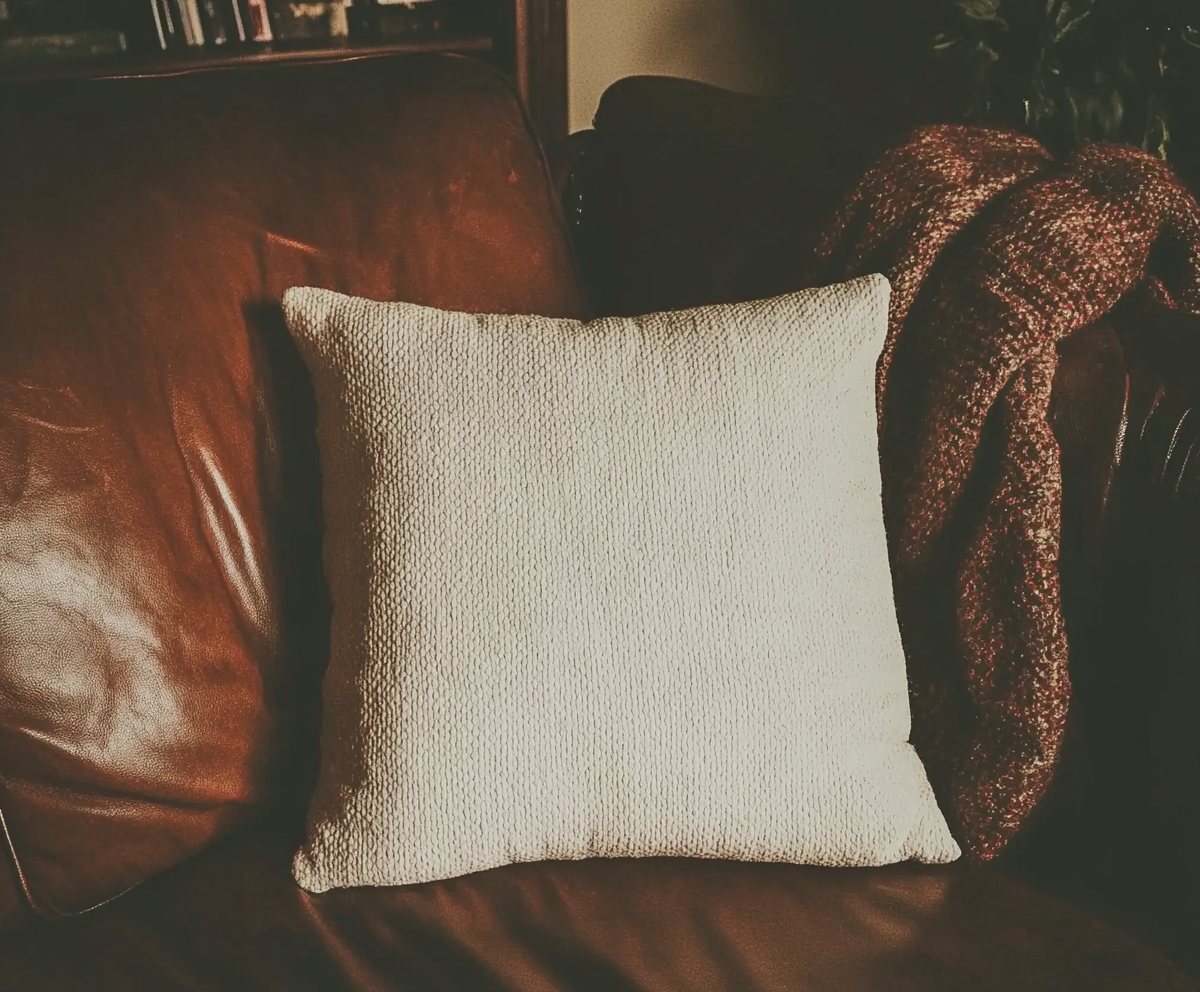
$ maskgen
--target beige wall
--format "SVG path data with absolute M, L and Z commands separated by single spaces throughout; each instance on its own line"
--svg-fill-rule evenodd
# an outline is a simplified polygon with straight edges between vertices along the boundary
M 627 75 L 644 74 L 682 76 L 745 92 L 770 92 L 775 85 L 769 59 L 763 56 L 762 27 L 753 14 L 753 0 L 568 0 L 569 123 L 571 132 L 589 127 L 601 94 L 610 83 Z

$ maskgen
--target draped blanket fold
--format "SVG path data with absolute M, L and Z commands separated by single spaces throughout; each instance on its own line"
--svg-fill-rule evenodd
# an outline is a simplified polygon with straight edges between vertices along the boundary
M 1046 419 L 1059 339 L 1107 314 L 1132 288 L 1149 281 L 1164 302 L 1200 313 L 1200 207 L 1162 161 L 1130 147 L 1095 144 L 1058 163 L 1034 139 L 984 127 L 940 126 L 921 129 L 882 157 L 851 194 L 819 248 L 809 281 L 816 285 L 882 271 L 893 286 L 888 339 L 878 365 L 877 389 L 884 502 L 897 606 L 908 662 L 913 715 L 912 737 L 956 837 L 969 855 L 982 860 L 995 856 L 1031 813 L 1052 779 L 1064 732 L 1070 689 L 1058 573 L 1061 483 L 1059 449 Z

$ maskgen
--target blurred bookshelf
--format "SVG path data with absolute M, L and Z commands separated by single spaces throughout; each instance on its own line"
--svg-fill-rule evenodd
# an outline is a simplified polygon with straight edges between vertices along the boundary
M 238 66 L 338 60 L 396 53 L 449 52 L 470 55 L 492 63 L 513 78 L 543 139 L 564 137 L 567 128 L 565 0 L 420 0 L 411 3 L 380 0 L 169 0 L 0 0 L 0 82 L 45 79 L 94 79 L 173 75 Z

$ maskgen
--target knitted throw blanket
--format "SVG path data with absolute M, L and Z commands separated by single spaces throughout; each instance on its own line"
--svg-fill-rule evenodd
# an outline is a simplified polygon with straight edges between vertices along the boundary
M 1151 279 L 1161 300 L 1200 312 L 1200 207 L 1160 160 L 1125 146 L 1090 145 L 1059 164 L 1033 139 L 991 128 L 940 126 L 921 130 L 882 157 L 849 198 L 818 251 L 811 279 L 815 285 L 882 271 L 893 283 L 888 341 L 878 364 L 877 389 L 885 510 L 899 619 L 908 659 L 913 716 L 913 740 L 957 839 L 970 857 L 991 859 L 1019 829 L 1049 785 L 1062 741 L 1070 692 L 1058 573 L 1061 483 L 1058 446 L 1046 419 L 1059 339 L 1103 316 L 1134 286 Z

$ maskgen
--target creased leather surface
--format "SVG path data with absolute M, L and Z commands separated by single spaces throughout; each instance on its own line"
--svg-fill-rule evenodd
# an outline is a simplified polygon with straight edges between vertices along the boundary
M 165 79 L 6 85 L 0 92 L 0 583 L 0 806 L 31 901 L 44 916 L 83 911 L 190 853 L 282 790 L 300 802 L 305 780 L 276 768 L 287 722 L 312 758 L 317 675 L 327 640 L 327 609 L 320 576 L 318 497 L 311 396 L 277 309 L 282 290 L 297 283 L 468 310 L 583 316 L 583 306 L 542 159 L 508 84 L 482 64 L 455 58 L 387 59 L 264 71 L 246 69 Z
M 464 992 L 677 992 L 681 989 L 800 992 L 1064 992 L 1182 992 L 1195 988 L 1167 963 L 1110 930 L 991 873 L 947 868 L 840 869 L 662 858 L 545 862 L 505 867 L 445 882 L 398 888 L 341 890 L 314 897 L 295 887 L 288 874 L 289 846 L 264 834 L 242 833 L 91 915 L 0 940 L 0 992 L 359 992 L 460 990 Z

